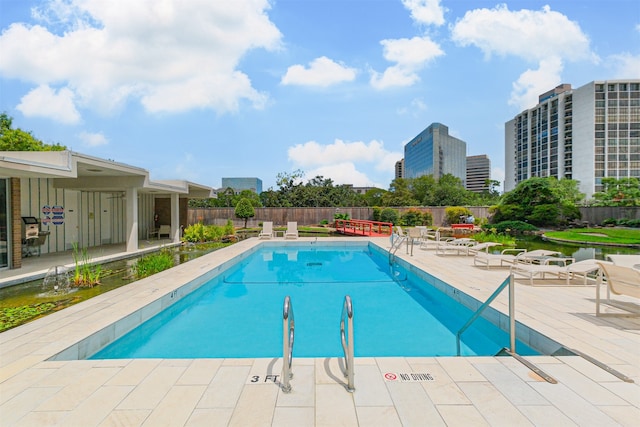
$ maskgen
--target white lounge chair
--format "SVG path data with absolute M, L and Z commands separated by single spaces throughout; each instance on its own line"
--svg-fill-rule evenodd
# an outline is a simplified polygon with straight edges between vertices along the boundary
M 600 268 L 599 263 L 613 264 L 611 262 L 603 261 L 598 261 L 594 259 L 586 259 L 573 263 L 569 264 L 566 268 L 566 284 L 569 285 L 571 280 L 576 276 L 582 276 L 584 285 L 588 285 L 588 279 L 590 274 L 594 275 L 594 279 L 597 279 Z
M 468 254 L 468 247 L 477 245 L 479 243 L 474 240 L 469 238 L 458 238 L 460 239 L 446 240 L 440 240 L 436 246 L 436 255 L 453 255 Z
M 474 265 L 483 264 L 485 265 L 488 270 L 492 265 L 498 267 L 504 267 L 506 263 L 510 266 L 518 261 L 517 256 L 521 253 L 527 252 L 527 249 L 515 248 L 508 248 L 503 250 L 500 254 L 496 254 L 485 252 L 479 252 L 475 254 L 474 261 Z
M 537 277 L 544 279 L 547 274 L 554 274 L 559 280 L 563 274 L 566 274 L 566 267 L 553 264 L 538 264 L 515 262 L 511 267 L 511 273 L 529 278 L 530 285 L 534 286 L 534 278 Z
M 601 273 L 596 287 L 596 315 L 600 317 L 600 284 L 606 283 L 608 292 L 618 295 L 624 295 L 636 298 L 640 298 L 640 271 L 630 267 L 626 267 L 608 263 L 598 262 L 601 269 Z M 633 313 L 633 315 L 640 315 L 640 313 Z M 611 303 L 609 296 L 607 301 Z M 606 282 L 602 279 L 606 278 Z
M 170 225 L 160 225 L 159 229 L 158 230 L 158 238 L 162 237 L 160 236 L 166 235 L 169 239 L 171 236 L 171 229 Z
M 263 222 L 263 227 L 261 231 L 258 236 L 259 239 L 270 239 L 274 236 L 273 227 L 273 222 L 268 221 L 264 221 L 266 222 Z
M 299 235 L 298 236 L 297 222 L 288 222 L 287 227 L 287 229 L 284 235 L 285 240 L 286 239 L 297 239 Z

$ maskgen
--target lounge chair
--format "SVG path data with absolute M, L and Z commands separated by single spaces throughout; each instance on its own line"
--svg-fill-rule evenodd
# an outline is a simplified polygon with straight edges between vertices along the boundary
M 297 222 L 288 222 L 287 227 L 287 229 L 284 235 L 285 240 L 286 239 L 296 239 L 299 237 L 298 232 L 297 226 Z
M 468 238 L 458 238 L 460 239 L 446 240 L 441 240 L 436 246 L 436 254 L 441 255 L 449 255 L 451 254 L 460 255 L 461 253 L 467 255 L 468 253 L 468 249 L 470 246 L 474 246 L 478 244 L 475 240 Z
M 157 233 L 158 237 L 159 238 L 164 235 L 167 235 L 168 238 L 172 237 L 171 236 L 171 229 L 170 225 L 160 225 L 160 226 Z
M 566 268 L 566 282 L 569 286 L 571 278 L 572 280 L 576 276 L 583 276 L 583 284 L 587 286 L 588 282 L 589 274 L 595 275 L 594 279 L 597 279 L 598 273 L 600 271 L 600 267 L 599 263 L 613 264 L 611 262 L 603 261 L 598 261 L 594 259 L 588 259 L 569 264 Z
M 600 284 L 606 283 L 608 291 L 617 295 L 624 295 L 636 298 L 640 298 L 640 271 L 630 267 L 626 267 L 602 262 L 598 262 L 601 270 L 596 288 L 596 315 L 600 317 Z M 610 299 L 608 294 L 607 302 L 611 303 Z M 640 315 L 640 313 L 634 313 L 631 315 Z M 606 282 L 603 280 L 606 278 Z
M 529 278 L 530 285 L 534 285 L 533 281 L 536 276 L 545 279 L 546 274 L 555 274 L 559 280 L 563 274 L 567 274 L 567 267 L 553 264 L 538 264 L 515 262 L 511 267 L 511 273 Z
M 474 261 L 474 265 L 483 264 L 485 265 L 488 270 L 492 265 L 498 267 L 502 267 L 506 264 L 512 265 L 518 261 L 517 256 L 521 253 L 527 252 L 527 249 L 515 248 L 509 248 L 504 250 L 499 254 L 484 252 L 479 252 L 475 254 Z
M 258 236 L 259 239 L 270 239 L 274 236 L 273 227 L 273 222 L 268 221 L 264 221 L 266 222 L 263 222 L 263 227 L 261 231 Z

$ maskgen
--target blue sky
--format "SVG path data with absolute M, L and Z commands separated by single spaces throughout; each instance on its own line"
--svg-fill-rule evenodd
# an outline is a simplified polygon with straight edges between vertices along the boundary
M 337 183 L 387 188 L 394 176 L 394 163 L 403 157 L 403 145 L 434 121 L 448 125 L 451 134 L 466 141 L 468 155 L 487 154 L 492 162 L 492 179 L 504 179 L 504 123 L 537 103 L 537 96 L 563 82 L 578 87 L 594 80 L 640 78 L 640 2 L 633 0 L 486 1 L 482 0 L 95 0 L 0 0 L 0 110 L 13 117 L 15 126 L 31 132 L 46 143 L 61 143 L 74 151 L 149 169 L 152 180 L 184 179 L 218 188 L 222 177 L 260 177 L 264 188 L 275 187 L 277 174 L 301 169 L 309 180 L 319 174 Z

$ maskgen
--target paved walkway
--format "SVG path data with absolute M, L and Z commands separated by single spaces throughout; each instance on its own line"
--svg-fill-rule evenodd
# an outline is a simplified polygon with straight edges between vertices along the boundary
M 595 317 L 595 287 L 546 282 L 551 286 L 529 286 L 526 281 L 517 280 L 517 320 L 567 346 L 580 350 L 634 379 L 635 383 L 627 383 L 577 356 L 536 356 L 527 358 L 559 381 L 550 385 L 512 357 L 428 357 L 356 358 L 354 393 L 346 392 L 338 358 L 294 359 L 293 392 L 285 395 L 269 375 L 280 375 L 281 359 L 238 359 L 46 360 L 66 349 L 81 354 L 85 345 L 73 345 L 94 333 L 99 341 L 114 332 L 112 325 L 118 320 L 121 328 L 149 317 L 184 289 L 180 287 L 210 270 L 216 271 L 224 262 L 259 243 L 258 239 L 249 239 L 141 281 L 117 289 L 38 320 L 0 334 L 0 425 L 5 426 L 300 426 L 447 426 L 515 425 L 636 426 L 640 418 L 640 322 L 639 318 Z M 508 274 L 507 270 L 475 268 L 469 256 L 437 256 L 434 252 L 415 249 L 412 257 L 402 247 L 396 255 L 423 269 L 465 293 L 484 301 Z M 491 306 L 506 314 L 508 303 L 506 295 L 501 295 Z M 410 374 L 407 382 L 385 374 Z M 381 247 L 389 247 L 389 238 L 375 240 Z M 637 309 L 638 300 L 619 298 Z

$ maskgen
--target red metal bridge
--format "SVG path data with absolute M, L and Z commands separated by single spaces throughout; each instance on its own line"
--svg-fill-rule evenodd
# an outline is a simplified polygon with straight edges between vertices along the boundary
M 380 237 L 391 236 L 393 229 L 393 223 L 364 220 L 348 219 L 350 220 L 342 219 L 335 219 L 335 227 L 337 232 L 347 235 L 375 237 Z

